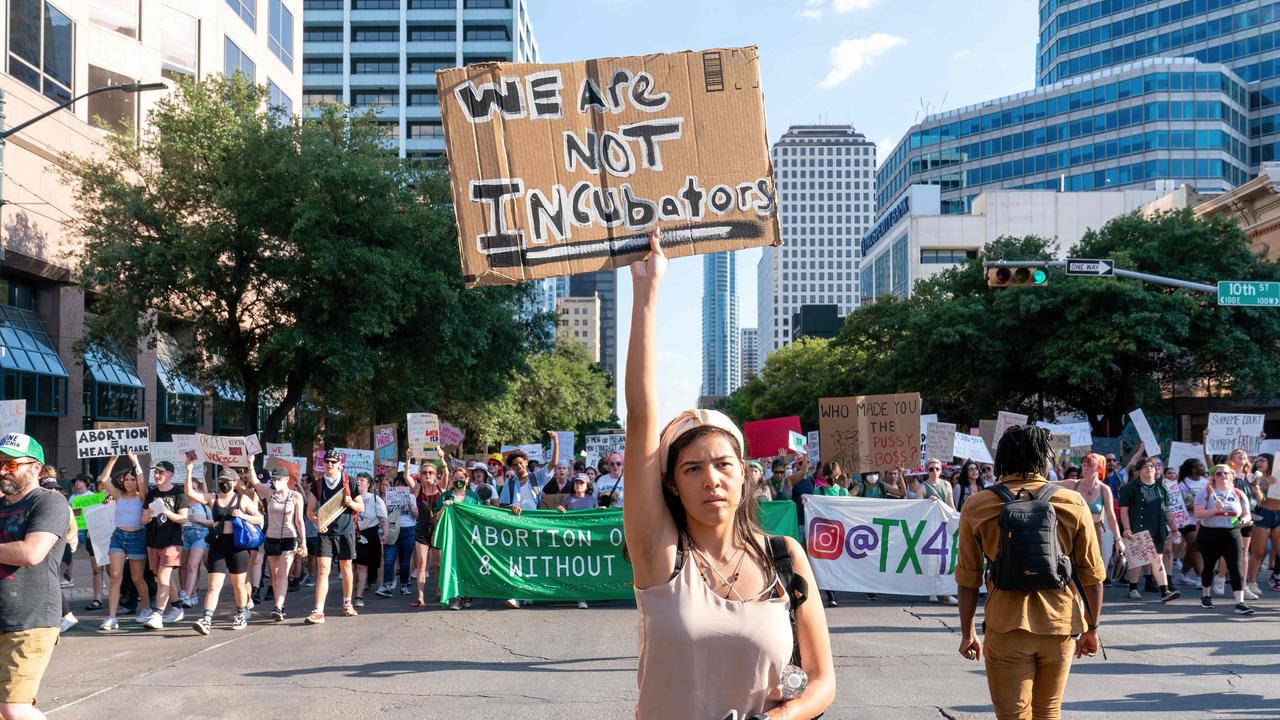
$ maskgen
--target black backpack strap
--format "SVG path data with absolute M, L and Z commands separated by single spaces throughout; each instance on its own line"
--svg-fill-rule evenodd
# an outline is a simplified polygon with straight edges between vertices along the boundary
M 988 489 L 998 495 L 1006 503 L 1011 502 L 1016 500 L 1016 496 L 1007 488 L 1001 483 L 996 483 L 988 487 Z
M 682 569 L 686 559 L 686 553 L 683 533 L 678 532 L 677 543 L 677 550 L 673 572 L 670 577 L 669 581 L 677 576 Z
M 796 609 L 808 599 L 808 585 L 805 578 L 795 573 L 793 561 L 784 538 L 780 536 L 768 536 L 770 560 L 789 597 L 789 619 L 793 635 L 793 651 L 790 663 L 801 667 L 801 660 L 796 623 Z
M 1048 482 L 1035 495 L 1035 500 L 1046 502 L 1061 488 L 1056 483 Z

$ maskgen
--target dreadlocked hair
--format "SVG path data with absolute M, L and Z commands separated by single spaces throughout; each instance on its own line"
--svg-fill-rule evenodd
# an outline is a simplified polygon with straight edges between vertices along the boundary
M 1048 430 L 1031 425 L 1022 425 L 1009 428 L 999 441 L 995 459 L 995 476 L 1018 475 L 1025 476 L 1033 474 L 1044 475 L 1047 469 L 1048 456 L 1050 452 L 1050 434 Z

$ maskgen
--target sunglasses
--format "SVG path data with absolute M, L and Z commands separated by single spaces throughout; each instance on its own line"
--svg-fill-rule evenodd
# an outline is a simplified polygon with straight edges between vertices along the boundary
M 35 464 L 40 464 L 36 461 L 21 462 L 14 460 L 7 460 L 0 464 L 0 466 L 3 470 L 11 473 L 17 471 L 17 469 L 23 466 Z
M 619 467 L 624 465 L 624 463 L 619 461 L 612 461 L 607 464 L 610 466 Z
M 941 472 L 941 468 L 939 467 L 928 467 L 927 470 L 929 472 Z
M 340 462 L 337 460 L 331 459 L 327 459 L 323 462 L 326 464 L 337 464 Z
M 1215 478 L 1216 477 L 1220 476 L 1224 476 L 1224 477 L 1229 475 L 1227 472 L 1223 471 L 1218 471 L 1214 473 Z

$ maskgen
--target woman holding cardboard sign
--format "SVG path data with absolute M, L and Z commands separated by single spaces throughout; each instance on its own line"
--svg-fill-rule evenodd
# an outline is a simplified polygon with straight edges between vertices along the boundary
M 657 412 L 656 314 L 658 291 L 667 263 L 657 230 L 650 233 L 650 255 L 631 265 L 634 296 L 625 388 L 629 414 L 626 431 L 625 476 L 631 479 L 623 511 L 627 554 L 632 565 L 640 623 L 637 719 L 741 717 L 812 718 L 826 710 L 835 695 L 835 678 L 824 612 L 817 602 L 805 602 L 808 588 L 818 588 L 803 548 L 794 539 L 765 536 L 755 519 L 755 496 L 747 491 L 742 432 L 723 413 L 701 410 L 684 412 L 659 431 Z
M 1148 457 L 1139 466 L 1137 472 L 1121 489 L 1119 494 L 1120 518 L 1124 527 L 1123 538 L 1131 541 L 1135 533 L 1148 532 L 1157 554 L 1151 565 L 1151 571 L 1161 594 L 1161 601 L 1167 603 L 1179 597 L 1181 593 L 1170 585 L 1163 562 L 1163 551 L 1166 539 L 1177 531 L 1176 522 L 1170 508 L 1168 491 L 1163 481 L 1157 479 L 1156 459 Z M 1129 595 L 1130 599 L 1141 599 L 1137 584 L 1143 565 L 1131 565 L 1128 569 Z

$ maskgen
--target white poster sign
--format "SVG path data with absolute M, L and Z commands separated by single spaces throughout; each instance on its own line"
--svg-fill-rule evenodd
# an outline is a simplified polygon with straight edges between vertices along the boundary
M 1258 454 L 1270 454 L 1274 457 L 1280 454 L 1280 439 L 1268 439 L 1262 441 L 1259 446 Z
M 82 517 L 85 522 L 87 534 L 94 547 L 94 558 L 98 566 L 104 566 L 108 564 L 110 559 L 108 551 L 110 547 L 110 539 L 115 529 L 114 516 L 114 506 L 110 504 L 99 504 L 86 507 L 82 509 Z
M 1070 447 L 1074 449 L 1081 449 L 1090 448 L 1093 443 L 1091 426 L 1087 421 L 1081 422 L 1057 424 L 1041 421 L 1037 421 L 1037 426 L 1048 430 L 1052 433 L 1065 433 L 1071 436 Z
M 1125 558 L 1130 568 L 1137 568 L 1153 564 L 1161 556 L 1154 545 L 1152 537 L 1148 530 L 1143 530 L 1129 536 L 1125 544 Z
M 999 411 L 996 422 L 992 445 L 994 447 L 998 447 L 999 442 L 1005 432 L 1011 427 L 1028 424 L 1028 415 L 1003 411 Z
M 572 468 L 574 457 L 574 452 L 576 437 L 574 431 L 556 431 L 559 456 L 557 461 L 566 463 Z M 549 463 L 551 460 L 550 456 L 547 457 Z
M 927 428 L 929 424 L 938 422 L 938 414 L 922 414 L 920 417 L 920 439 L 919 443 L 920 451 L 920 459 L 919 466 L 920 472 L 923 472 L 923 468 L 928 457 L 927 448 Z
M 196 437 L 200 448 L 208 462 L 227 467 L 250 467 L 250 456 L 245 447 L 243 437 L 227 436 L 214 436 L 197 433 Z
M 1237 448 L 1242 448 L 1251 455 L 1257 452 L 1265 418 L 1264 414 L 1218 413 L 1210 413 L 1208 423 L 1207 451 L 1211 455 L 1227 455 Z
M 1146 453 L 1150 457 L 1160 456 L 1161 452 L 1160 445 L 1142 409 L 1140 408 L 1128 413 L 1142 442 Z
M 292 443 L 269 443 L 265 443 L 266 453 L 267 457 L 282 457 L 280 458 L 290 457 L 294 455 Z
M 533 462 L 544 463 L 544 448 L 539 444 L 535 444 L 507 445 L 502 445 L 499 450 L 504 455 L 509 452 L 517 451 L 521 451 L 525 453 L 529 461 Z
M 0 436 L 6 435 L 10 433 L 25 433 L 26 399 L 21 399 L 0 401 Z
M 808 555 L 820 589 L 921 596 L 955 594 L 956 543 L 959 526 L 959 514 L 945 504 L 923 500 L 882 500 L 848 497 L 804 495 Z
M 952 423 L 930 422 L 927 427 L 926 439 L 923 445 L 926 449 L 926 459 L 933 458 L 940 460 L 945 464 L 950 464 L 955 454 L 955 447 L 956 425 Z
M 441 432 L 439 419 L 437 415 L 432 413 L 408 413 L 407 418 L 407 442 L 409 451 L 417 458 L 434 459 L 439 457 L 440 437 Z
M 175 437 L 175 441 L 165 442 L 156 442 L 151 444 L 151 455 L 152 465 L 162 461 L 169 461 L 174 467 L 173 483 L 181 485 L 187 481 L 186 466 L 189 457 L 195 460 L 192 470 L 194 476 L 198 479 L 202 479 L 204 475 L 204 463 L 199 457 L 199 453 L 194 450 L 186 443 L 177 442 Z
M 981 437 L 957 432 L 954 435 L 954 458 L 969 460 L 981 463 L 993 464 L 994 462 L 989 449 Z
M 607 435 L 587 435 L 585 448 L 588 466 L 598 466 L 599 460 L 604 459 L 614 452 L 623 453 L 625 445 L 625 434 L 609 434 Z
M 1191 443 L 1172 441 L 1167 466 L 1177 469 L 1181 468 L 1182 463 L 1189 459 L 1194 459 L 1202 463 L 1205 463 L 1205 454 L 1203 445 L 1196 443 Z
M 76 431 L 77 459 L 84 459 L 125 455 L 130 452 L 137 454 L 150 454 L 149 428 L 144 426 L 86 430 Z
M 809 456 L 815 464 L 822 457 L 820 453 L 820 431 L 812 431 L 807 434 L 807 447 L 809 451 Z
M 368 473 L 370 477 L 374 476 L 374 450 L 369 450 L 342 448 L 334 448 L 343 457 L 343 471 L 354 480 L 357 474 L 363 472 Z
M 247 452 L 251 455 L 261 454 L 263 449 L 258 434 L 252 434 L 244 437 L 244 444 Z
M 1171 482 L 1165 482 L 1166 489 L 1169 497 L 1169 511 L 1179 529 L 1193 524 L 1194 522 L 1186 506 L 1185 501 L 1177 481 Z

